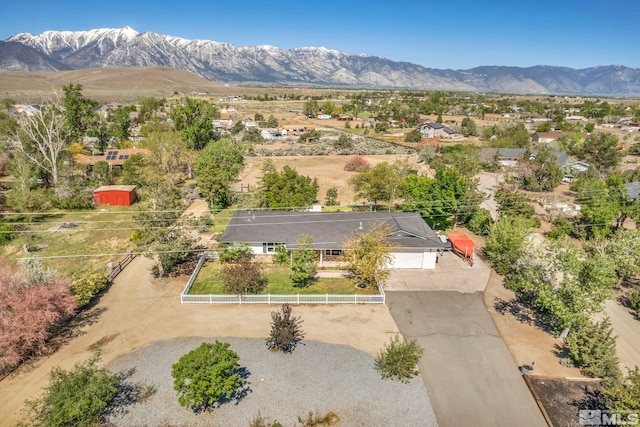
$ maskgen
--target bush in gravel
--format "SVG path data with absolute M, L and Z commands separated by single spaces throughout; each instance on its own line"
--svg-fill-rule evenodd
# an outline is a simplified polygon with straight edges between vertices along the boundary
M 239 356 L 229 348 L 231 344 L 222 342 L 216 340 L 215 343 L 203 343 L 197 348 L 182 356 L 177 363 L 172 365 L 172 376 L 174 380 L 174 388 L 177 392 L 180 405 L 198 411 L 211 406 L 222 398 L 231 399 L 246 382 L 240 373 Z
M 401 340 L 397 333 L 378 355 L 375 360 L 374 365 L 375 369 L 379 371 L 383 379 L 391 379 L 399 381 L 403 383 L 409 383 L 412 378 L 418 374 L 417 364 L 424 352 L 423 348 L 414 340 L 407 341 Z
M 272 351 L 280 351 L 284 353 L 288 353 L 292 352 L 297 344 L 301 341 L 304 336 L 301 326 L 302 321 L 300 317 L 291 317 L 291 308 L 288 304 L 284 304 L 279 311 L 275 311 L 271 313 L 272 320 L 271 325 L 271 331 L 269 336 L 266 340 L 267 347 Z

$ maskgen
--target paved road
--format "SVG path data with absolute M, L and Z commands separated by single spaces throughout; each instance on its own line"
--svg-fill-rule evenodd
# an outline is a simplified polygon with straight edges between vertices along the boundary
M 631 313 L 629 309 L 612 300 L 605 301 L 605 310 L 606 314 L 610 319 L 614 333 L 617 337 L 616 347 L 621 366 L 624 372 L 624 368 L 632 369 L 636 366 L 640 366 L 640 321 Z
M 434 291 L 430 292 L 388 292 L 386 298 L 391 313 L 399 329 L 407 339 L 416 339 L 426 351 L 419 366 L 440 427 L 459 426 L 493 427 L 498 426 L 512 427 L 519 426 L 543 427 L 547 425 L 509 352 L 497 331 L 484 305 L 481 292 L 467 293 Z

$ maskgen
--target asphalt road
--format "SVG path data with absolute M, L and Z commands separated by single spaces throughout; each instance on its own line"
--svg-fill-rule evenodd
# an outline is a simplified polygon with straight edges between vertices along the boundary
M 440 427 L 459 426 L 493 427 L 498 426 L 520 426 L 543 427 L 547 425 L 536 403 L 492 321 L 484 305 L 481 292 L 465 293 L 447 291 L 407 292 L 393 291 L 386 294 L 387 305 L 399 329 L 407 339 L 416 339 L 425 350 L 419 366 Z

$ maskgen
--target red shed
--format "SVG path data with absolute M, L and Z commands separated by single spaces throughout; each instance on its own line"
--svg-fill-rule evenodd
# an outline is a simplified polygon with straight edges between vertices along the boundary
M 122 206 L 129 206 L 136 201 L 135 185 L 110 185 L 108 186 L 102 186 L 94 190 L 94 199 L 96 204 Z

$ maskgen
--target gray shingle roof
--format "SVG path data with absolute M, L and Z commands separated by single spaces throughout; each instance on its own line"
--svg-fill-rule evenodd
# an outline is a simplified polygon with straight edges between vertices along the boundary
M 417 213 L 379 212 L 302 212 L 280 211 L 251 211 L 243 210 L 235 212 L 230 223 L 218 241 L 225 243 L 241 242 L 250 243 L 285 243 L 288 249 L 296 248 L 296 242 L 301 234 L 311 235 L 314 242 L 314 249 L 341 249 L 344 242 L 348 240 L 354 232 L 368 232 L 381 221 L 392 228 L 393 234 L 390 240 L 405 248 L 442 249 L 449 249 L 449 244 L 442 241 Z

